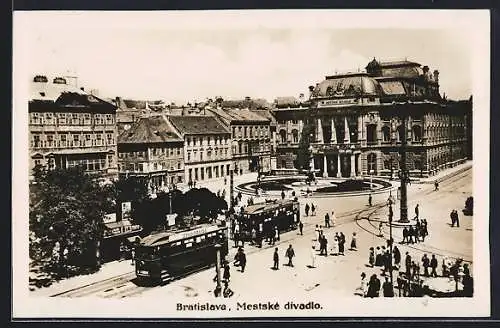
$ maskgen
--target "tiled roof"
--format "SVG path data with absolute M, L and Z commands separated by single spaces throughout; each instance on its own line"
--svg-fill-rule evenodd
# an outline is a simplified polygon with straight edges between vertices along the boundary
M 318 96 L 334 97 L 370 95 L 376 95 L 378 92 L 378 82 L 372 78 L 361 74 L 357 74 L 355 75 L 350 75 L 330 76 L 325 80 L 318 84 L 314 90 L 315 95 Z
M 275 99 L 275 103 L 277 106 L 290 105 L 290 106 L 299 105 L 299 100 L 294 97 L 278 97 Z
M 272 110 L 252 110 L 252 112 L 265 118 L 269 120 L 271 123 L 276 122 L 276 120 L 271 111 Z
M 406 93 L 405 89 L 401 81 L 380 81 L 379 83 L 383 91 L 386 95 L 405 95 Z
M 152 116 L 142 118 L 137 122 L 131 125 L 130 129 L 122 132 L 118 138 L 118 143 L 154 143 L 171 142 L 182 141 L 182 139 L 176 132 L 163 116 Z
M 213 116 L 190 115 L 188 116 L 168 116 L 170 121 L 181 134 L 221 134 L 230 133 L 230 131 L 220 122 Z
M 211 109 L 212 112 L 228 123 L 239 121 L 253 122 L 257 122 L 264 123 L 269 122 L 269 119 L 263 117 L 249 110 L 245 109 L 225 109 L 227 110 L 219 109 Z
M 392 67 L 388 68 L 382 67 L 381 71 L 381 75 L 384 77 L 388 77 L 409 78 L 417 78 L 423 74 L 423 70 L 418 66 L 401 66 L 399 67 Z

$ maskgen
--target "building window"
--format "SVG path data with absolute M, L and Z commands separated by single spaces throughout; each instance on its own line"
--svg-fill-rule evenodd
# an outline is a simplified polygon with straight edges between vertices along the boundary
M 376 154 L 372 153 L 371 153 L 367 155 L 368 169 L 368 174 L 377 174 L 377 162 Z
M 281 143 L 286 143 L 286 131 L 284 130 L 280 130 L 279 134 L 280 134 Z
M 390 140 L 390 128 L 387 126 L 385 126 L 383 127 L 382 128 L 383 142 L 389 142 Z
M 294 129 L 293 131 L 292 129 L 292 137 L 293 143 L 298 143 L 299 141 L 298 134 L 298 130 Z
M 412 133 L 413 141 L 416 142 L 421 142 L 422 136 L 422 130 L 420 126 L 418 125 L 414 125 L 412 128 Z
M 41 135 L 36 134 L 32 136 L 32 146 L 33 148 L 37 148 L 41 147 L 40 136 Z
M 54 136 L 52 134 L 48 134 L 46 135 L 47 141 L 47 147 L 54 147 Z
M 246 138 L 247 138 L 247 128 L 245 125 L 244 129 L 244 133 L 243 137 Z
M 191 152 L 188 151 L 187 154 L 187 161 L 191 161 Z
M 114 141 L 113 134 L 111 133 L 107 133 L 107 144 L 110 145 L 114 145 Z
M 46 113 L 45 116 L 45 123 L 48 124 L 53 124 L 53 114 L 51 113 Z
M 400 124 L 397 128 L 397 140 L 398 142 L 402 142 L 403 138 L 404 140 L 404 135 L 403 126 L 401 125 Z
M 57 119 L 58 126 L 59 125 L 65 125 L 66 123 L 66 113 L 59 113 Z
M 91 125 L 92 121 L 91 123 L 91 115 L 89 114 L 84 114 L 84 124 L 87 125 Z
M 60 147 L 66 147 L 67 145 L 67 139 L 65 134 L 61 134 L 60 137 Z
M 181 164 L 179 161 L 177 164 L 177 169 L 180 170 L 181 168 Z
M 376 130 L 377 126 L 374 124 L 371 124 L 367 125 L 367 143 L 369 144 L 373 144 L 377 143 L 377 139 Z
M 298 120 L 292 120 L 292 124 L 298 124 Z

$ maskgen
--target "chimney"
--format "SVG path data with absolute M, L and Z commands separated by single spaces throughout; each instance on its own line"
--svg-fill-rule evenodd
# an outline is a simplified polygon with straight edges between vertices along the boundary
M 433 74 L 434 80 L 437 84 L 439 81 L 439 72 L 438 70 L 434 70 Z

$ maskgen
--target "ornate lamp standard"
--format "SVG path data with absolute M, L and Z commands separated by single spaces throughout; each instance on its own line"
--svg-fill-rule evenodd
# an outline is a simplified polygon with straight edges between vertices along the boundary
M 399 222 L 404 223 L 408 223 L 409 221 L 408 217 L 407 194 L 407 189 L 408 173 L 406 159 L 407 134 L 407 116 L 403 113 L 402 120 L 401 130 L 402 138 L 402 144 L 400 148 L 401 159 L 400 168 L 400 179 L 401 183 L 400 192 L 401 199 L 400 200 L 400 217 Z

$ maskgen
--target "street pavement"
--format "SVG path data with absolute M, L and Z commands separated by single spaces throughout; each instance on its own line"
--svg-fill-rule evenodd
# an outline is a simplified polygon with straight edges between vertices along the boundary
M 358 196 L 318 198 L 299 198 L 302 207 L 301 216 L 304 223 L 304 236 L 298 235 L 298 230 L 283 234 L 279 243 L 280 269 L 276 271 L 272 270 L 274 247 L 265 245 L 262 250 L 246 244 L 247 266 L 243 274 L 232 265 L 230 287 L 235 293 L 234 297 L 264 295 L 299 296 L 353 296 L 355 289 L 359 286 L 361 272 L 366 272 L 368 277 L 373 273 L 380 274 L 380 269 L 366 267 L 369 247 L 383 245 L 388 232 L 384 229 L 385 236 L 381 238 L 376 236 L 378 232 L 378 220 L 385 220 L 387 207 L 376 211 L 368 219 L 356 220 L 349 212 L 362 208 L 369 210 L 367 194 Z M 428 220 L 430 234 L 424 245 L 428 248 L 419 247 L 426 251 L 432 250 L 438 254 L 472 259 L 472 217 L 464 217 L 461 213 L 466 198 L 472 194 L 472 169 L 458 177 L 447 186 L 444 180 L 439 192 L 433 192 L 433 184 L 413 184 L 409 186 L 409 216 L 412 217 L 414 204 L 420 202 L 420 215 Z M 191 298 L 211 296 L 216 284 L 212 281 L 216 270 L 212 268 L 189 276 L 160 287 L 146 289 L 137 295 L 148 297 L 162 297 L 169 296 L 178 298 L 193 297 Z M 311 250 L 313 243 L 318 250 L 318 243 L 313 241 L 315 224 L 324 225 L 324 213 L 334 210 L 337 217 L 336 227 L 324 229 L 327 238 L 331 241 L 335 232 L 342 231 L 346 237 L 346 256 L 316 256 L 316 268 L 309 268 L 311 261 Z M 74 277 L 55 284 L 50 287 L 33 291 L 30 295 L 48 296 L 70 289 L 132 271 L 133 267 L 129 261 L 106 263 L 100 271 L 92 275 Z M 225 184 L 222 178 L 202 186 L 216 192 L 225 188 L 229 197 L 229 178 Z M 459 209 L 461 228 L 452 228 L 448 226 L 450 209 Z M 295 250 L 294 267 L 285 266 L 285 250 L 291 243 Z M 234 177 L 234 185 L 256 180 L 256 173 Z M 303 209 L 306 203 L 314 203 L 317 208 L 315 216 L 306 217 Z M 373 204 L 386 203 L 389 194 L 390 193 L 373 194 Z M 353 231 L 357 234 L 358 251 L 348 251 Z M 400 246 L 402 256 L 407 249 L 420 259 L 422 253 L 416 249 Z M 442 177 L 464 169 L 460 166 L 441 173 Z M 236 249 L 232 248 L 228 259 L 232 260 Z M 394 211 L 396 220 L 400 211 L 396 206 Z M 399 232 L 395 231 L 393 236 L 397 236 Z M 246 195 L 242 202 L 246 204 Z

